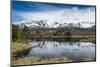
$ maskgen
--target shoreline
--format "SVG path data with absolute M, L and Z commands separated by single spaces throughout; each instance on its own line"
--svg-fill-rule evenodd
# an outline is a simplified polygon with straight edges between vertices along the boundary
M 80 36 L 33 36 L 30 40 L 30 41 L 34 40 L 32 41 L 40 41 L 44 40 L 45 41 L 46 40 L 47 41 L 51 40 L 49 41 L 75 41 L 88 42 L 88 41 L 91 42 L 96 42 L 96 36 L 82 36 L 78 35 Z

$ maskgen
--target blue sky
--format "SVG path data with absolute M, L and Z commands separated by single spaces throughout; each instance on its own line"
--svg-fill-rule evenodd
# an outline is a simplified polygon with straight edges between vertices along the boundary
M 63 9 L 75 7 L 78 7 L 80 9 L 84 9 L 89 7 L 93 7 L 94 6 L 82 5 L 68 4 L 61 4 L 51 3 L 47 3 L 33 2 L 27 2 L 17 1 L 13 1 L 12 4 L 12 9 L 18 11 L 24 11 L 22 12 L 26 11 L 24 12 L 33 11 L 42 11 L 49 10 Z M 57 9 L 55 9 L 55 8 L 56 8 Z
M 80 12 L 84 11 L 86 13 L 88 11 L 95 12 L 95 6 L 83 5 L 68 4 L 63 4 L 49 3 L 34 2 L 28 2 L 16 1 L 12 1 L 12 21 L 15 22 L 19 22 L 24 20 L 25 19 L 27 18 L 23 17 L 23 15 L 28 17 L 31 17 L 29 15 L 25 15 L 23 14 L 27 14 L 30 13 L 34 15 L 34 13 L 40 12 L 41 13 L 45 13 L 46 11 L 50 13 L 51 15 L 50 10 L 52 12 L 53 10 L 56 14 L 58 12 L 59 15 L 60 11 L 66 10 L 66 12 L 73 12 L 73 10 L 75 15 L 75 10 L 77 14 L 78 10 Z

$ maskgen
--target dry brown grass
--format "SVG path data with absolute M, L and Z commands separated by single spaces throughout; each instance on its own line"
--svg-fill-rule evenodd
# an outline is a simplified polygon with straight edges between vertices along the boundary
M 23 57 L 25 58 L 21 58 L 15 61 L 13 61 L 13 65 L 24 65 L 37 64 L 44 64 L 55 63 L 59 63 L 68 62 L 72 62 L 72 60 L 71 60 L 66 57 L 60 57 L 50 58 L 46 60 L 44 60 L 38 57 Z
M 11 50 L 12 48 L 12 53 L 14 53 L 25 50 L 31 48 L 31 45 L 29 45 L 22 43 L 14 42 L 13 41 L 12 46 Z
M 93 58 L 88 56 L 89 57 L 86 57 L 82 60 L 85 61 L 93 61 Z

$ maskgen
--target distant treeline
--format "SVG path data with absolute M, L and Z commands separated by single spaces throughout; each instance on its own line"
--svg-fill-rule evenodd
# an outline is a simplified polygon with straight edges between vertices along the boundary
M 50 28 L 36 27 L 27 27 L 26 25 L 20 26 L 12 24 L 12 35 L 13 41 L 26 41 L 31 39 L 35 37 L 53 37 L 51 38 L 55 37 L 53 38 L 58 37 L 67 37 L 68 39 L 72 37 L 70 36 L 80 36 L 78 35 L 85 36 L 83 35 L 87 36 L 90 35 L 88 36 L 93 35 L 95 35 L 95 27 L 88 28 L 84 28 L 72 27 L 68 28 L 70 27 L 55 28 Z

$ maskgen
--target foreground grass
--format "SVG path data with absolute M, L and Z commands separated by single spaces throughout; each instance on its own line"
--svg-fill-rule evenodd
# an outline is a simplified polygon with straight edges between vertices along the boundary
M 95 60 L 91 57 L 90 56 L 83 58 L 83 61 L 93 61 Z
M 33 46 L 29 45 L 23 43 L 13 42 L 12 45 L 12 61 L 13 61 L 21 57 L 22 57 L 26 56 L 28 52 L 29 52 L 32 47 Z
M 13 65 L 24 65 L 37 64 L 44 64 L 57 63 L 61 63 L 68 62 L 72 62 L 72 60 L 71 60 L 66 57 L 60 57 L 50 58 L 45 60 L 38 57 L 23 57 L 25 58 L 21 58 L 15 61 L 13 61 Z
M 23 51 L 27 49 L 31 48 L 31 45 L 28 45 L 23 43 L 13 42 L 12 45 L 12 53 L 17 53 L 15 52 Z
M 40 58 L 41 57 L 37 57 L 31 56 L 33 57 L 27 57 L 19 58 L 19 59 L 12 62 L 12 63 L 14 66 L 19 65 L 29 65 L 42 64 L 50 64 L 53 63 L 51 64 L 56 63 L 63 63 L 74 62 L 74 61 L 66 57 L 60 56 L 62 57 L 59 57 L 49 58 L 45 60 Z M 93 61 L 95 60 L 91 57 L 84 57 L 82 61 L 86 62 L 89 61 Z

